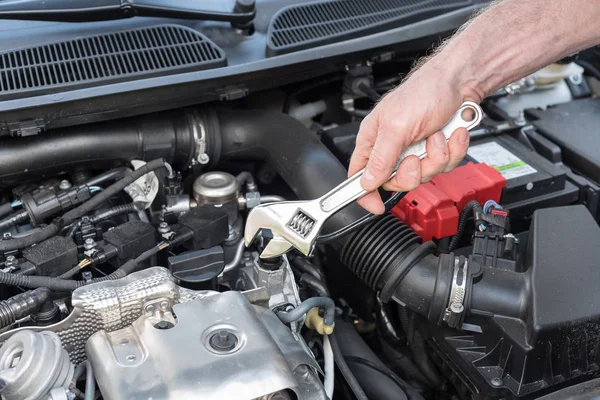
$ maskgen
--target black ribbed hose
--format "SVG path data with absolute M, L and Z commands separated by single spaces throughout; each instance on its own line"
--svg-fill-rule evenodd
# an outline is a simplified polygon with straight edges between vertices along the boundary
M 35 312 L 49 299 L 50 291 L 46 288 L 41 287 L 34 290 L 21 293 L 0 302 L 0 328 L 4 328 L 10 325 L 16 321 L 29 315 Z

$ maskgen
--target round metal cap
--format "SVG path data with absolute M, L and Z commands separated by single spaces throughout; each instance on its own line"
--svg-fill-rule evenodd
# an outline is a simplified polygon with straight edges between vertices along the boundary
M 213 171 L 201 175 L 194 181 L 192 190 L 194 197 L 199 204 L 220 204 L 227 203 L 231 201 L 236 201 L 239 194 L 239 185 L 235 177 L 229 173 L 217 171 Z

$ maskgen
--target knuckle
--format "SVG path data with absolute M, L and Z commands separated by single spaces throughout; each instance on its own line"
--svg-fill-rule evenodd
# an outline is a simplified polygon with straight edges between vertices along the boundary
M 374 149 L 371 153 L 369 160 L 369 167 L 375 174 L 384 173 L 388 169 L 389 165 L 388 161 L 384 157 L 379 154 L 379 152 Z

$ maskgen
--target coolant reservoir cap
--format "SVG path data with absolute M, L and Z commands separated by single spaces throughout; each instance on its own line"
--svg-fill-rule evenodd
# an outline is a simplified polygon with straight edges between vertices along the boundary
M 194 181 L 192 190 L 194 197 L 199 204 L 222 204 L 237 200 L 239 193 L 239 185 L 235 177 L 229 173 L 218 171 L 213 171 L 201 175 Z

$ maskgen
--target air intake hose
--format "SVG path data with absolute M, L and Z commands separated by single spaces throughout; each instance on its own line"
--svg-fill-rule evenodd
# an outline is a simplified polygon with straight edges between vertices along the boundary
M 279 112 L 259 110 L 218 110 L 215 119 L 207 120 L 206 125 L 209 141 L 215 143 L 220 140 L 220 154 L 222 160 L 235 159 L 260 160 L 269 162 L 300 199 L 314 199 L 329 191 L 347 178 L 347 171 L 337 158 L 320 142 L 316 135 L 295 119 Z M 365 211 L 356 204 L 347 207 L 333 216 L 325 227 L 325 231 L 330 232 L 344 227 L 364 215 Z
M 432 322 L 438 324 L 444 322 L 453 327 L 458 327 L 467 313 L 463 312 L 454 319 L 448 318 L 447 311 L 450 306 L 452 286 L 466 282 L 463 288 L 464 297 L 461 304 L 465 310 L 475 309 L 516 318 L 522 318 L 525 311 L 527 285 L 524 274 L 516 274 L 510 271 L 488 267 L 482 267 L 472 262 L 468 267 L 469 277 L 454 273 L 457 267 L 464 267 L 466 259 L 449 254 L 436 255 L 436 247 L 431 241 L 420 245 L 420 238 L 406 225 L 389 213 L 378 218 L 374 222 L 358 231 L 347 240 L 341 251 L 341 261 L 360 278 L 375 291 L 379 293 L 379 298 L 384 302 L 394 301 L 426 317 Z M 474 276 L 479 277 L 475 280 L 470 280 Z
M 109 167 L 135 159 L 150 161 L 161 157 L 177 168 L 182 169 L 191 164 L 196 152 L 199 135 L 198 121 L 202 112 L 189 109 L 180 109 L 171 111 L 130 118 L 52 130 L 35 136 L 0 139 L 0 159 L 2 163 L 0 170 L 0 188 L 21 183 L 25 180 L 51 176 L 55 173 L 69 171 L 76 167 L 103 168 Z

